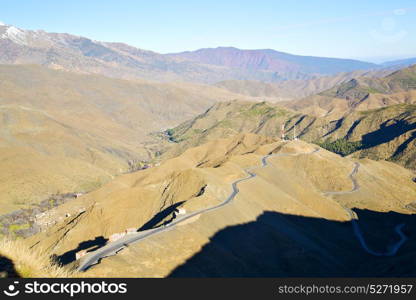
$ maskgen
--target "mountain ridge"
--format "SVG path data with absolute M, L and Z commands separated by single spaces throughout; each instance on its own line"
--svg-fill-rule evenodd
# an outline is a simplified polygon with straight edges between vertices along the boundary
M 218 82 L 213 85 L 223 88 L 233 92 L 253 97 L 278 98 L 282 100 L 294 100 L 310 96 L 327 90 L 337 85 L 357 77 L 367 77 L 376 78 L 385 76 L 395 71 L 395 68 L 390 68 L 388 69 L 381 69 L 377 70 L 345 72 L 327 76 L 323 76 L 315 78 L 302 80 L 289 80 L 274 82 L 267 82 L 244 80 L 230 80 Z
M 100 74 L 112 77 L 127 79 L 144 79 L 162 81 L 186 81 L 204 83 L 213 83 L 225 80 L 258 80 L 271 82 L 290 79 L 309 79 L 325 75 L 351 71 L 359 69 L 378 69 L 379 65 L 355 60 L 294 55 L 269 49 L 263 50 L 241 50 L 236 48 L 226 47 L 200 49 L 196 51 L 172 54 L 161 54 L 148 50 L 140 49 L 120 42 L 104 42 L 66 33 L 48 33 L 42 30 L 25 30 L 9 25 L 0 25 L 0 63 L 7 64 L 39 64 L 56 69 L 63 69 L 75 72 L 91 74 Z M 217 62 L 212 63 L 212 59 L 202 57 L 205 52 L 221 51 L 225 53 L 216 56 Z M 188 56 L 193 53 L 198 53 L 202 55 L 199 62 L 184 56 Z M 230 51 L 234 53 L 233 57 L 226 53 Z
M 298 138 L 308 142 L 315 143 L 342 155 L 350 155 L 361 158 L 368 158 L 376 160 L 389 160 L 411 169 L 416 170 L 414 157 L 416 157 L 415 137 L 416 125 L 416 107 L 414 99 L 413 102 L 390 105 L 369 109 L 351 110 L 346 113 L 337 115 L 329 114 L 319 117 L 285 107 L 280 104 L 263 102 L 258 103 L 241 101 L 221 102 L 214 105 L 204 113 L 176 127 L 169 130 L 169 138 L 177 143 L 168 149 L 163 155 L 168 158 L 177 156 L 185 150 L 218 138 L 225 138 L 240 133 L 253 133 L 273 137 L 280 137 L 284 134 L 286 139 Z
M 262 70 L 274 72 L 276 77 L 283 76 L 279 74 L 291 74 L 292 78 L 287 76 L 285 79 L 304 79 L 318 74 L 325 75 L 351 71 L 359 69 L 365 69 L 376 68 L 377 64 L 368 63 L 350 59 L 342 59 L 294 55 L 270 49 L 262 49 L 244 50 L 233 47 L 218 47 L 216 48 L 205 48 L 194 51 L 189 51 L 177 53 L 170 53 L 169 56 L 187 59 L 201 63 L 223 66 L 242 68 L 253 70 Z

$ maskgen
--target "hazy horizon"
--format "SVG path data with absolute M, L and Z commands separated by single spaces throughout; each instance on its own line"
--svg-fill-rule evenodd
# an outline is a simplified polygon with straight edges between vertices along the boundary
M 298 55 L 347 58 L 376 62 L 415 57 L 416 37 L 410 34 L 416 27 L 414 2 L 407 0 L 393 2 L 380 0 L 377 4 L 358 1 L 351 1 L 347 3 L 335 3 L 325 0 L 290 3 L 262 0 L 255 3 L 236 1 L 201 3 L 192 3 L 188 1 L 176 1 L 172 2 L 160 0 L 147 3 L 142 1 L 104 2 L 94 0 L 87 3 L 78 0 L 64 3 L 49 0 L 40 2 L 31 0 L 22 2 L 6 0 L 2 6 L 0 21 L 20 28 L 35 30 L 40 29 L 50 32 L 63 32 L 87 37 L 95 40 L 127 43 L 136 47 L 161 53 L 172 53 L 207 48 L 225 47 L 230 46 L 242 49 L 271 49 Z

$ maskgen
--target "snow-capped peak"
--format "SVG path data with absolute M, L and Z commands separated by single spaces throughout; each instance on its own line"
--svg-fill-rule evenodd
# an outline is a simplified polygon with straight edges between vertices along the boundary
M 25 31 L 20 29 L 13 26 L 11 26 L 7 28 L 7 29 L 0 37 L 0 39 L 9 39 L 18 44 L 25 45 L 27 44 L 27 35 Z
M 8 26 L 6 24 L 0 21 L 0 26 Z

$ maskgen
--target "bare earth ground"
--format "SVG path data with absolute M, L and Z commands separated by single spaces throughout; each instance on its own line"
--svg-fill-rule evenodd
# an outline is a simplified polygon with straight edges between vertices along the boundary
M 232 203 L 220 209 L 201 215 L 193 220 L 132 245 L 115 256 L 104 259 L 86 272 L 86 276 L 164 277 L 169 275 L 182 276 L 247 276 L 265 273 L 275 275 L 313 274 L 314 264 L 323 264 L 322 273 L 345 275 L 354 271 L 347 267 L 353 262 L 357 263 L 366 258 L 349 224 L 350 216 L 343 206 L 371 210 L 376 216 L 391 210 L 405 217 L 411 212 L 403 207 L 415 200 L 415 190 L 411 172 L 394 164 L 385 162 L 361 161 L 362 167 L 357 176 L 362 188 L 354 194 L 333 198 L 324 196 L 323 192 L 329 190 L 340 191 L 351 190 L 352 184 L 348 177 L 356 160 L 341 157 L 323 149 L 313 154 L 270 158 L 270 166 L 254 171 L 258 176 L 249 181 L 241 183 L 240 192 Z M 107 239 L 112 234 L 130 227 L 139 228 L 157 213 L 176 203 L 185 202 L 181 205 L 188 213 L 221 202 L 230 192 L 230 183 L 245 176 L 243 169 L 260 163 L 260 158 L 269 152 L 284 153 L 300 153 L 309 152 L 317 147 L 300 141 L 284 142 L 249 134 L 216 141 L 189 150 L 179 157 L 167 161 L 160 166 L 120 177 L 93 193 L 58 208 L 57 214 L 78 210 L 82 205 L 87 211 L 76 218 L 71 218 L 31 239 L 32 243 L 40 242 L 39 246 L 59 255 L 77 248 L 85 241 L 93 241 L 100 237 Z M 274 255 L 291 265 L 287 270 L 281 264 L 264 262 L 264 266 L 252 265 L 239 256 L 238 250 L 221 252 L 227 259 L 223 263 L 237 262 L 246 266 L 240 270 L 233 265 L 229 268 L 215 264 L 211 266 L 216 270 L 195 270 L 179 271 L 202 252 L 215 241 L 215 253 L 227 245 L 238 244 L 234 239 L 228 241 L 228 230 L 256 227 L 266 217 L 278 231 L 247 231 L 247 236 L 252 243 L 245 254 L 262 250 L 261 243 L 271 239 L 279 244 L 268 245 L 273 249 L 282 243 L 287 249 Z M 227 238 L 218 241 L 216 237 L 224 232 Z M 276 238 L 275 234 L 284 235 L 286 239 Z M 286 259 L 290 252 L 296 259 Z M 204 194 L 198 194 L 206 184 Z M 370 226 L 372 230 L 377 231 L 374 223 Z M 378 242 L 380 247 L 384 247 L 384 242 Z M 206 259 L 214 259 L 208 253 Z M 344 260 L 339 258 L 346 253 Z

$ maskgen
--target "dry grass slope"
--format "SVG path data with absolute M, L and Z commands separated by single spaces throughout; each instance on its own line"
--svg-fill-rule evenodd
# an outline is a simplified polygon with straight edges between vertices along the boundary
M 0 277 L 12 277 L 35 278 L 61 278 L 74 277 L 75 275 L 69 271 L 52 264 L 47 253 L 41 251 L 39 248 L 35 249 L 29 249 L 26 243 L 20 240 L 0 239 Z
M 54 210 L 52 215 L 56 219 L 69 213 L 70 217 L 46 229 L 41 233 L 30 238 L 27 242 L 65 259 L 65 263 L 70 267 L 74 262 L 76 251 L 91 250 L 105 242 L 114 233 L 122 232 L 128 228 L 147 228 L 161 225 L 173 217 L 173 207 L 182 207 L 188 213 L 221 203 L 231 192 L 230 186 L 233 181 L 246 176 L 244 169 L 251 166 L 259 165 L 262 157 L 269 153 L 286 153 L 299 155 L 269 158 L 269 167 L 256 170 L 257 177 L 239 185 L 240 192 L 234 201 L 218 210 L 204 214 L 170 230 L 128 248 L 116 256 L 106 259 L 83 275 L 106 277 L 120 276 L 145 277 L 165 277 L 196 253 L 218 232 L 228 227 L 253 222 L 267 211 L 283 214 L 340 222 L 347 221 L 351 218 L 342 205 L 385 212 L 391 210 L 405 215 L 410 212 L 404 207 L 414 201 L 415 191 L 411 172 L 392 163 L 386 162 L 361 161 L 362 165 L 359 174 L 359 182 L 371 182 L 352 198 L 347 196 L 332 199 L 323 195 L 323 191 L 349 191 L 352 187 L 348 176 L 356 160 L 341 157 L 324 149 L 314 154 L 306 155 L 318 146 L 299 141 L 286 141 L 254 134 L 240 134 L 225 138 L 216 139 L 189 149 L 179 156 L 165 161 L 159 166 L 119 177 L 94 192 L 62 205 Z M 321 247 L 329 253 L 333 244 L 323 241 Z
M 157 131 L 175 125 L 200 113 L 217 101 L 235 99 L 236 95 L 215 87 L 182 83 L 167 84 L 141 81 L 130 81 L 108 78 L 96 75 L 83 75 L 53 70 L 38 66 L 22 66 L 0 65 L 0 213 L 5 213 L 40 201 L 55 193 L 87 191 L 95 189 L 119 174 L 128 171 L 132 165 L 142 160 L 152 160 L 161 142 L 148 134 L 153 131 Z

